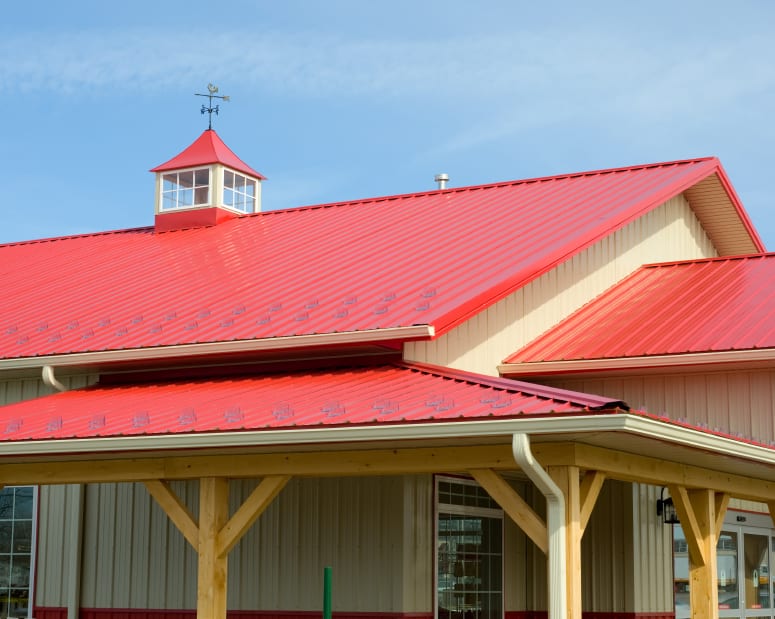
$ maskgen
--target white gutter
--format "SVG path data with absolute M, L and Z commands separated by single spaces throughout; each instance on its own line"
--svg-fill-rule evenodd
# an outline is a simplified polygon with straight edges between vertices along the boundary
M 23 370 L 36 369 L 48 365 L 60 367 L 96 365 L 119 362 L 150 361 L 171 358 L 176 359 L 209 355 L 225 355 L 238 353 L 339 345 L 371 343 L 390 340 L 423 339 L 435 337 L 435 328 L 430 325 L 417 325 L 415 326 L 304 335 L 245 340 L 228 341 L 139 348 L 5 359 L 0 360 L 0 370 Z
M 68 390 L 60 381 L 56 379 L 55 375 L 55 371 L 53 367 L 49 365 L 44 365 L 42 369 L 42 380 L 44 384 L 48 386 L 61 392 Z
M 562 492 L 547 473 L 534 458 L 530 448 L 529 436 L 524 433 L 514 433 L 512 440 L 512 449 L 515 461 L 546 498 L 547 502 L 548 564 L 548 619 L 566 619 L 567 598 L 566 561 L 565 501 Z
M 572 360 L 527 362 L 502 364 L 498 366 L 499 373 L 504 376 L 537 375 L 591 371 L 638 369 L 645 368 L 667 368 L 685 366 L 751 362 L 771 362 L 775 360 L 775 348 L 726 351 L 649 356 Z
M 397 425 L 379 424 L 360 426 L 323 427 L 248 431 L 126 436 L 73 439 L 5 441 L 0 448 L 0 455 L 46 455 L 82 452 L 158 451 L 209 448 L 242 448 L 334 443 L 398 441 L 424 439 L 442 439 L 511 436 L 516 432 L 546 436 L 584 433 L 621 432 L 705 450 L 767 464 L 775 464 L 775 449 L 744 442 L 649 418 L 623 413 L 582 416 L 561 416 L 497 420 L 493 419 L 452 423 L 435 422 Z

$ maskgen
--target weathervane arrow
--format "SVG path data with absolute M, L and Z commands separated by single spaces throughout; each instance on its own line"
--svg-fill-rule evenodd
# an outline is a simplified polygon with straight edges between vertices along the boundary
M 208 83 L 207 88 L 209 94 L 195 93 L 195 96 L 199 96 L 208 97 L 209 105 L 202 105 L 201 110 L 202 115 L 208 112 L 208 129 L 212 130 L 212 113 L 219 114 L 219 104 L 213 105 L 213 99 L 219 99 L 225 102 L 230 100 L 230 96 L 221 96 L 217 94 L 219 91 L 218 87 L 213 85 L 212 83 Z

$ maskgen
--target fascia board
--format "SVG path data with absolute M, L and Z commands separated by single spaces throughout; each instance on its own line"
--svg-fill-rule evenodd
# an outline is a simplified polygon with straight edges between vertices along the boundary
M 518 376 L 552 375 L 613 370 L 643 369 L 705 366 L 724 364 L 755 362 L 775 362 L 775 349 L 725 351 L 632 357 L 596 359 L 530 362 L 502 364 L 498 366 L 499 373 L 505 377 Z
M 435 333 L 434 327 L 430 325 L 416 325 L 418 326 L 389 328 L 360 331 L 329 333 L 222 342 L 215 342 L 92 352 L 5 359 L 0 360 L 0 371 L 39 369 L 46 365 L 58 368 L 80 366 L 91 366 L 115 363 L 152 361 L 253 352 L 366 343 L 389 341 L 433 338 Z
M 3 456 L 61 455 L 77 453 L 122 452 L 142 451 L 146 453 L 193 449 L 266 447 L 295 445 L 365 443 L 374 443 L 436 439 L 472 438 L 501 436 L 508 437 L 516 433 L 545 436 L 575 434 L 580 438 L 585 433 L 619 432 L 770 465 L 775 464 L 775 450 L 770 448 L 622 412 L 617 414 L 566 416 L 443 423 L 408 424 L 402 425 L 273 430 L 269 431 L 228 432 L 154 436 L 130 436 L 110 438 L 71 439 L 9 442 L 2 445 Z

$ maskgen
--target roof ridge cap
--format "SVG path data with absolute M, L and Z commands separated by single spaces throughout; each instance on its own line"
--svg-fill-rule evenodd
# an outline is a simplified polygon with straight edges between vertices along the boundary
M 628 411 L 629 407 L 624 401 L 597 395 L 559 388 L 554 388 L 524 381 L 507 378 L 490 376 L 464 370 L 424 363 L 405 361 L 392 363 L 396 366 L 415 371 L 425 372 L 455 380 L 461 380 L 474 382 L 498 389 L 532 394 L 536 396 L 554 400 L 563 400 L 570 403 L 581 404 L 589 408 L 620 408 Z
M 67 235 L 51 237 L 47 237 L 0 243 L 0 248 L 24 245 L 29 245 L 78 239 L 83 238 L 112 235 L 124 234 L 136 232 L 154 232 L 154 226 L 141 226 L 137 227 L 92 232 L 78 233 Z

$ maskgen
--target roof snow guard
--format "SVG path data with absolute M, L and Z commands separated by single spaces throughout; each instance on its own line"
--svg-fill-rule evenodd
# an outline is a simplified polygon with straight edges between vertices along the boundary
M 426 365 L 396 363 L 375 366 L 169 383 L 99 385 L 0 407 L 0 441 L 6 451 L 7 443 L 72 439 L 98 439 L 210 433 L 226 434 L 250 431 L 311 430 L 323 428 L 380 426 L 501 419 L 546 415 L 619 412 L 627 406 L 616 400 L 510 380 L 493 378 Z M 262 438 L 255 438 L 255 444 L 261 444 Z

